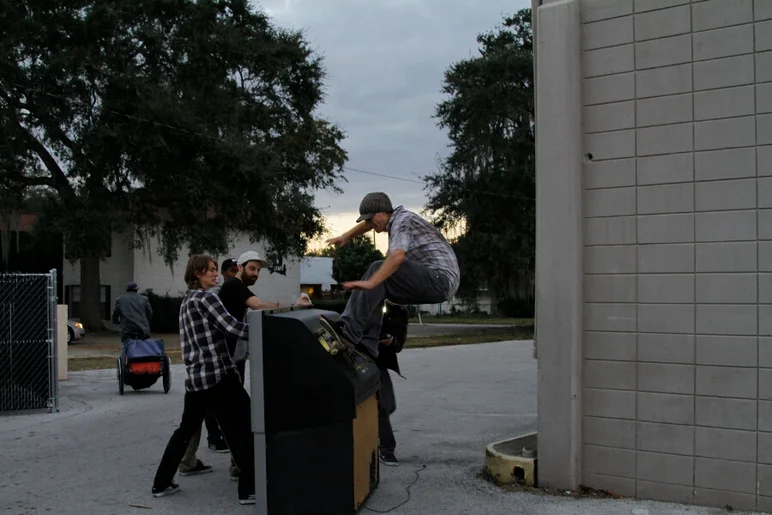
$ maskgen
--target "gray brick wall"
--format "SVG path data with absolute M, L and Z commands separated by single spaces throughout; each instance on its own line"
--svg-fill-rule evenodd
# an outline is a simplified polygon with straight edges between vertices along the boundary
M 772 510 L 772 0 L 582 0 L 582 53 L 584 224 L 584 290 L 582 482 L 589 487 L 610 489 L 621 495 L 749 509 Z

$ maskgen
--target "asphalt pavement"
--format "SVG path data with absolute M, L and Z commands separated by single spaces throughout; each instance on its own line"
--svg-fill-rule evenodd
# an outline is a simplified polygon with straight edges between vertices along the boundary
M 394 375 L 398 409 L 393 417 L 401 467 L 381 467 L 381 483 L 359 514 L 388 512 L 395 515 L 512 515 L 517 514 L 540 515 L 702 515 L 726 513 L 722 510 L 634 500 L 580 499 L 507 491 L 480 478 L 486 443 L 536 430 L 536 362 L 532 357 L 532 341 L 518 341 L 424 349 L 406 349 L 400 356 L 405 380 Z M 172 392 L 164 395 L 160 382 L 147 390 L 117 395 L 115 370 L 73 372 L 60 386 L 60 413 L 0 415 L 0 439 L 3 449 L 0 471 L 0 515 L 54 513 L 61 515 L 99 514 L 255 514 L 254 507 L 238 505 L 235 483 L 228 480 L 229 455 L 206 451 L 205 437 L 198 457 L 215 468 L 212 474 L 178 478 L 180 493 L 156 500 L 150 493 L 152 479 L 165 446 L 181 415 L 183 367 L 173 366 Z

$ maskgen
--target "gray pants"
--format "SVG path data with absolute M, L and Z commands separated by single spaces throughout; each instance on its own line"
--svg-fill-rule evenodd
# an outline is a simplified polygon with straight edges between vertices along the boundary
M 384 298 L 398 304 L 431 304 L 446 301 L 449 282 L 446 277 L 418 262 L 405 260 L 397 270 L 382 283 L 372 290 L 354 290 L 351 295 L 340 318 L 344 325 L 344 334 L 353 343 L 363 345 L 373 357 L 377 357 Z M 379 269 L 384 261 L 376 261 L 369 268 L 361 280 L 367 280 Z

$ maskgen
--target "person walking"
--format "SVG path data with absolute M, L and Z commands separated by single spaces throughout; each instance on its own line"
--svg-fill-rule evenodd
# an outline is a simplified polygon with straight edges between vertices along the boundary
M 127 284 L 126 290 L 126 294 L 120 297 L 116 300 L 111 319 L 112 323 L 120 326 L 120 336 L 122 343 L 133 337 L 137 339 L 145 339 L 150 338 L 150 320 L 152 319 L 153 311 L 149 300 L 146 296 L 138 294 L 138 287 L 137 283 L 132 281 Z

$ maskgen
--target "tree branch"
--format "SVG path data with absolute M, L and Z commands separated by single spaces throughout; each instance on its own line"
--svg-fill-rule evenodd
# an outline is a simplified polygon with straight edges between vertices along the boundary
M 0 181 L 5 181 L 7 180 L 23 186 L 45 186 L 54 187 L 53 179 L 50 177 L 33 177 L 25 176 L 20 173 L 2 173 L 0 176 Z
M 62 197 L 74 197 L 75 193 L 64 172 L 51 154 L 45 146 L 14 119 L 17 129 L 21 131 L 25 138 L 31 150 L 35 152 L 44 164 L 51 174 L 50 185 L 57 190 Z

